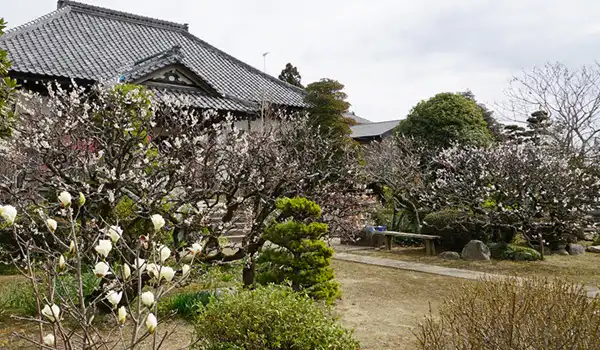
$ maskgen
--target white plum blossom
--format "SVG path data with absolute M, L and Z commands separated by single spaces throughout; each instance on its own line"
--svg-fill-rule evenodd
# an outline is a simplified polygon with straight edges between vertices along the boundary
M 85 204 L 86 200 L 86 199 L 83 193 L 81 192 L 79 192 L 79 206 L 83 206 Z
M 43 313 L 41 314 L 50 320 L 50 321 L 54 322 L 59 319 L 60 319 L 60 309 L 56 304 L 48 305 L 49 304 L 45 305 L 41 312 Z
M 75 242 L 72 240 L 71 239 L 69 246 L 69 253 L 71 253 L 71 254 L 75 252 Z
M 153 313 L 149 313 L 146 320 L 145 324 L 149 333 L 152 334 L 154 333 L 157 327 L 157 320 L 154 314 Z
M 182 272 L 185 277 L 189 272 L 191 268 L 190 265 L 186 264 L 182 266 Z
M 17 215 L 17 210 L 14 206 L 8 205 L 4 205 L 6 206 L 0 206 L 0 214 L 10 226 L 13 224 Z
M 107 293 L 106 299 L 116 308 L 120 301 L 122 297 L 123 292 L 122 291 L 120 292 L 112 291 L 112 290 Z
M 107 257 L 112 249 L 112 244 L 110 240 L 98 240 L 98 245 L 94 248 L 96 252 L 100 255 L 104 257 Z
M 147 291 L 141 294 L 141 300 L 144 305 L 148 307 L 151 307 L 154 303 L 155 300 L 154 295 L 151 291 Z
M 71 205 L 72 197 L 70 193 L 65 191 L 64 191 L 59 194 L 58 199 L 63 207 L 67 207 Z
M 163 217 L 159 214 L 155 214 L 151 216 L 151 220 L 153 224 L 155 231 L 160 231 L 165 224 L 165 221 Z
M 97 277 L 103 277 L 109 274 L 110 274 L 109 267 L 109 265 L 104 262 L 101 261 L 96 264 L 94 268 L 94 272 Z

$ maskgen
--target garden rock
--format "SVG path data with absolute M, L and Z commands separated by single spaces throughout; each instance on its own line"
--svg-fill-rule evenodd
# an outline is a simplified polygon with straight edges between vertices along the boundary
M 587 246 L 587 251 L 593 253 L 600 253 L 600 246 L 589 246 L 588 248 Z
M 579 255 L 584 254 L 586 249 L 585 248 L 584 246 L 577 244 L 570 244 L 568 247 L 568 253 L 571 255 Z
M 555 251 L 554 250 L 553 254 L 560 255 L 570 255 L 569 252 L 568 253 L 566 249 L 559 249 Z
M 447 251 L 440 254 L 440 258 L 447 260 L 460 260 L 461 258 L 460 254 L 456 252 L 452 251 Z
M 462 253 L 462 257 L 466 260 L 490 260 L 491 255 L 490 250 L 486 244 L 481 241 L 477 240 L 472 240 L 463 248 Z

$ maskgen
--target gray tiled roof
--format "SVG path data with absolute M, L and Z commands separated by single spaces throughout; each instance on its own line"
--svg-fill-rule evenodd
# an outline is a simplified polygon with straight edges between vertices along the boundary
M 12 71 L 20 73 L 85 79 L 97 81 L 114 79 L 124 74 L 141 74 L 153 68 L 138 62 L 170 50 L 176 46 L 180 47 L 180 54 L 174 54 L 158 62 L 147 62 L 161 64 L 178 60 L 204 81 L 222 97 L 255 102 L 265 99 L 275 104 L 298 107 L 306 106 L 303 100 L 305 91 L 270 76 L 221 51 L 189 33 L 187 25 L 169 22 L 74 2 L 61 0 L 57 10 L 26 24 L 13 29 L 0 38 L 0 47 L 7 49 L 12 63 Z
M 249 113 L 256 110 L 256 106 L 231 99 L 218 97 L 210 96 L 199 91 L 181 89 L 149 87 L 149 90 L 152 91 L 159 100 L 166 100 L 179 103 L 183 105 L 205 109 L 214 109 L 232 111 Z
M 375 122 L 377 123 L 362 124 L 351 126 L 351 138 L 361 138 L 379 136 L 392 131 L 398 124 L 401 120 L 391 120 L 393 121 Z
M 364 118 L 358 116 L 352 112 L 348 112 L 343 114 L 344 117 L 352 119 L 358 124 L 365 124 L 372 123 L 371 121 Z

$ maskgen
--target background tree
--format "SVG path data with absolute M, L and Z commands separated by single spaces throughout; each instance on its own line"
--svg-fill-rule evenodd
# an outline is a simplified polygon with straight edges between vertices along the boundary
M 278 126 L 245 132 L 231 128 L 232 120 L 211 112 L 194 111 L 168 101 L 157 101 L 151 93 L 139 86 L 119 85 L 111 88 L 95 86 L 90 93 L 81 87 L 71 90 L 51 89 L 47 98 L 23 95 L 18 101 L 23 104 L 22 117 L 16 127 L 20 137 L 10 139 L 0 160 L 0 198 L 6 202 L 19 201 L 27 211 L 55 198 L 58 191 L 83 192 L 93 205 L 87 206 L 84 217 L 82 235 L 91 240 L 100 219 L 117 221 L 127 233 L 123 239 L 133 243 L 146 231 L 148 213 L 161 213 L 167 222 L 170 247 L 174 252 L 185 245 L 200 243 L 202 247 L 201 261 L 231 261 L 245 259 L 244 279 L 247 284 L 253 284 L 254 259 L 265 241 L 261 237 L 278 197 L 301 195 L 316 200 L 344 190 L 349 181 L 340 181 L 352 174 L 355 163 L 352 148 L 333 142 L 329 134 L 311 126 L 306 118 L 292 118 Z M 237 227 L 244 236 L 242 246 L 232 251 L 223 249 L 218 238 Z M 0 235 L 1 239 L 11 240 L 12 235 Z
M 318 126 L 325 130 L 331 129 L 334 135 L 342 136 L 350 134 L 349 121 L 344 117 L 344 113 L 348 112 L 350 105 L 346 100 L 347 96 L 343 91 L 344 85 L 335 80 L 325 78 L 310 84 L 306 87 L 307 94 L 305 100 L 310 106 L 308 110 L 310 117 L 311 124 Z
M 14 100 L 14 95 L 17 85 L 15 80 L 8 77 L 8 71 L 10 67 L 10 62 L 8 59 L 8 52 L 0 49 L 0 137 L 6 137 L 12 135 L 12 126 L 14 122 L 15 115 L 14 114 L 15 107 Z M 0 18 L 0 36 L 2 36 L 4 32 L 3 31 L 6 27 L 5 19 Z
M 492 137 L 494 141 L 501 141 L 504 139 L 503 128 L 501 124 L 497 121 L 492 110 L 488 109 L 486 105 L 482 103 L 477 102 L 476 98 L 472 91 L 468 90 L 460 93 L 460 94 L 469 99 L 475 102 L 482 112 L 482 116 L 485 121 L 487 125 L 487 128 Z
M 493 140 L 483 116 L 482 109 L 471 99 L 456 93 L 440 93 L 429 99 L 419 102 L 411 111 L 406 119 L 401 121 L 397 129 L 399 133 L 424 140 L 431 145 L 441 147 L 447 147 L 456 142 L 469 145 L 487 145 Z
M 597 157 L 599 149 L 598 137 L 600 133 L 600 65 L 597 63 L 572 69 L 561 63 L 548 63 L 541 67 L 536 67 L 530 71 L 525 71 L 519 76 L 514 76 L 507 91 L 508 101 L 505 106 L 506 113 L 515 120 L 525 120 L 531 112 L 541 110 L 546 112 L 553 125 L 551 136 L 559 147 L 569 152 L 573 152 L 586 157 Z
M 379 196 L 385 201 L 391 201 L 395 212 L 404 211 L 408 213 L 416 233 L 420 232 L 421 226 L 421 220 L 419 210 L 423 208 L 424 202 L 420 199 L 427 187 L 428 166 L 427 162 L 429 151 L 425 143 L 416 139 L 395 135 L 394 137 L 385 139 L 384 141 L 370 144 L 363 149 L 364 162 L 360 170 L 365 182 L 371 185 Z
M 290 63 L 287 63 L 286 66 L 281 72 L 278 78 L 281 80 L 286 82 L 292 85 L 302 88 L 304 88 L 304 87 L 301 82 L 301 76 L 297 68 Z

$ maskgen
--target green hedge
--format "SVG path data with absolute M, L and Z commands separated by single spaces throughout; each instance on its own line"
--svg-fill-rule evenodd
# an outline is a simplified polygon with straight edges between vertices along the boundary
M 355 350 L 360 348 L 358 342 L 352 338 L 352 332 L 341 327 L 324 307 L 303 294 L 297 293 L 288 287 L 271 285 L 250 290 L 244 290 L 234 294 L 226 294 L 205 306 L 196 321 L 195 328 L 198 342 L 196 348 L 206 350 L 282 350 L 286 349 L 305 350 L 327 349 L 332 350 Z
M 529 261 L 535 261 L 543 259 L 541 255 L 537 250 L 527 247 L 511 244 L 494 243 L 496 244 L 490 244 L 489 246 L 492 258 L 499 260 Z

